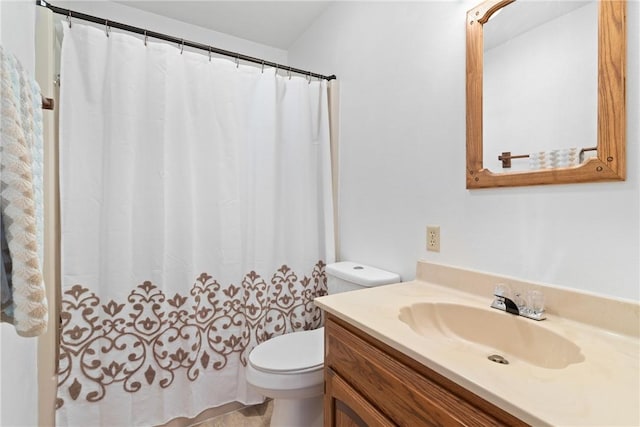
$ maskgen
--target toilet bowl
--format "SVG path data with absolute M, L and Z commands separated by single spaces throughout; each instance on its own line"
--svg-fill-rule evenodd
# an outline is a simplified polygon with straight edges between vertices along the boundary
M 323 375 L 324 327 L 314 330 L 297 332 L 275 337 L 259 345 L 250 353 L 246 373 L 247 382 L 258 392 L 275 400 L 270 426 L 307 427 L 322 426 Z
M 246 378 L 249 385 L 264 396 L 273 398 L 274 404 L 271 422 L 271 427 L 319 427 L 323 425 L 324 353 L 324 327 L 315 330 L 295 332 L 275 337 L 255 347 L 250 353 L 246 371 Z M 400 278 L 397 274 L 350 262 L 341 262 L 327 265 L 326 269 L 328 294 L 332 294 L 374 286 L 399 282 Z

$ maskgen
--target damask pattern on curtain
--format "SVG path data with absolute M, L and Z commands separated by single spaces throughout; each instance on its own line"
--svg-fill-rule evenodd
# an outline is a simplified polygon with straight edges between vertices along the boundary
M 62 325 L 58 378 L 57 425 L 158 425 L 177 417 L 192 417 L 206 409 L 235 401 L 251 404 L 263 399 L 246 385 L 244 369 L 253 346 L 276 335 L 320 327 L 323 318 L 311 300 L 326 293 L 325 264 L 334 260 L 333 222 L 327 93 L 326 83 L 278 76 L 274 70 L 251 67 L 184 51 L 162 43 L 145 43 L 134 37 L 76 24 L 65 30 L 61 62 L 60 153 L 62 240 Z

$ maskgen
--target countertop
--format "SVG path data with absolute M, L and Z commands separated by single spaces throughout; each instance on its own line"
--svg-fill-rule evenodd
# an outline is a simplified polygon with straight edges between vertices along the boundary
M 491 363 L 477 344 L 458 339 L 437 337 L 433 339 L 419 335 L 399 319 L 400 308 L 421 302 L 444 302 L 489 308 L 492 298 L 490 293 L 483 296 L 429 280 L 441 278 L 442 266 L 434 266 L 439 274 L 424 274 L 417 280 L 321 297 L 314 300 L 319 307 L 345 321 L 439 373 L 531 425 L 576 426 L 640 426 L 640 341 L 637 336 L 599 326 L 597 317 L 590 322 L 582 322 L 550 312 L 547 319 L 537 324 L 567 338 L 580 347 L 585 360 L 560 369 L 541 368 L 510 356 L 510 365 Z M 630 318 L 637 320 L 638 308 L 631 302 L 603 300 L 601 307 L 608 311 L 616 311 L 617 304 L 623 304 L 619 311 L 631 313 Z M 622 327 L 622 331 L 635 331 L 635 327 Z M 553 295 L 553 289 L 542 288 Z M 591 313 L 595 318 L 604 313 Z M 599 299 L 588 294 L 587 299 Z M 472 279 L 468 273 L 465 278 Z

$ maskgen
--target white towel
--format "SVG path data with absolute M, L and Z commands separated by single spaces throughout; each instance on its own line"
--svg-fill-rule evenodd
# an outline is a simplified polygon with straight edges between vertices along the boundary
M 0 46 L 0 207 L 2 236 L 6 241 L 2 259 L 2 320 L 13 323 L 19 335 L 30 337 L 43 334 L 47 328 L 47 302 L 41 268 L 41 253 L 42 217 L 42 115 L 40 91 L 36 82 L 25 71 L 15 56 L 7 53 Z
M 564 149 L 560 149 L 544 152 L 529 153 L 529 163 L 530 169 L 562 168 L 576 166 L 580 163 L 580 151 L 576 148 L 568 148 Z

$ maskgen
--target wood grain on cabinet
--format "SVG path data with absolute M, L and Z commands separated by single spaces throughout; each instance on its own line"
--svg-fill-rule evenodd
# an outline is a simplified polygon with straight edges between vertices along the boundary
M 354 390 L 332 370 L 328 368 L 326 382 L 327 391 L 325 394 L 325 419 L 333 419 L 332 425 L 339 427 L 355 427 L 378 426 L 393 427 L 395 424 L 390 421 L 366 400 Z
M 418 362 L 332 315 L 327 313 L 325 329 L 325 426 L 387 426 L 391 425 L 408 426 L 526 426 L 527 424 Z M 353 424 L 338 424 L 346 419 Z M 339 405 L 346 405 L 347 411 Z

